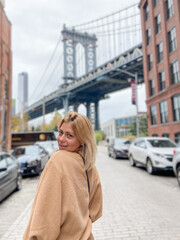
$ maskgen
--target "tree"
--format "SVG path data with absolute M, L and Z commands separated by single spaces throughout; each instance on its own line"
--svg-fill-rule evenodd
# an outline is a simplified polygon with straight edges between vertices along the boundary
M 47 124 L 44 126 L 44 130 L 51 130 L 58 131 L 58 126 L 62 118 L 61 114 L 56 110 L 54 114 L 54 116 L 49 124 Z M 38 126 L 38 130 L 40 127 L 40 130 L 43 130 L 43 126 Z
M 147 117 L 141 116 L 143 117 L 139 117 L 139 124 L 140 136 L 148 136 L 148 130 L 147 121 Z M 130 129 L 130 133 L 134 136 L 136 136 L 136 118 L 135 120 L 132 124 L 131 122 Z
M 19 115 L 12 116 L 11 121 L 12 127 L 12 131 L 17 132 L 23 131 L 22 130 L 22 124 L 23 124 L 24 130 L 24 131 L 28 131 L 28 125 L 29 115 L 26 113 L 24 113 L 23 118 L 23 122 L 22 121 L 22 120 Z

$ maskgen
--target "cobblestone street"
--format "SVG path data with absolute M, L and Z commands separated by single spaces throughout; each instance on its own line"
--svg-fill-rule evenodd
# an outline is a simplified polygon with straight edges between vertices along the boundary
M 180 240 L 180 214 L 179 216 L 180 208 L 179 200 L 180 198 L 180 190 L 176 179 L 172 173 L 160 173 L 153 176 L 149 175 L 144 169 L 139 167 L 135 168 L 130 167 L 128 160 L 115 160 L 108 157 L 106 147 L 100 145 L 97 163 L 97 167 L 99 171 L 103 188 L 103 198 L 104 202 L 103 217 L 93 224 L 93 232 L 96 240 L 171 240 Z M 38 180 L 38 177 L 28 178 L 23 179 L 23 190 L 14 193 L 0 204 L 0 240 L 19 240 L 21 239 L 28 220 L 31 206 Z

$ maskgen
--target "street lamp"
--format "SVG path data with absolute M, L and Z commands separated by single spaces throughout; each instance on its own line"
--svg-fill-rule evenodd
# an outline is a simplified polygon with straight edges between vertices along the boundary
M 118 71 L 126 74 L 134 78 L 135 80 L 136 88 L 135 86 L 136 98 L 136 135 L 138 138 L 140 134 L 139 131 L 139 124 L 138 109 L 138 95 L 137 88 L 138 80 L 138 76 L 137 72 L 134 74 L 128 71 L 120 69 L 115 69 Z

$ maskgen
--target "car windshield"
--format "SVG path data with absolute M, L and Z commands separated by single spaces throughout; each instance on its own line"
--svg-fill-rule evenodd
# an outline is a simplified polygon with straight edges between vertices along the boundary
M 51 142 L 39 142 L 37 143 L 45 148 L 51 148 L 52 146 Z
M 167 148 L 176 147 L 176 144 L 169 140 L 160 140 L 157 139 L 153 140 L 147 140 L 148 142 L 151 147 L 162 148 Z
M 119 145 L 128 144 L 132 143 L 127 139 L 123 139 L 119 138 L 121 139 L 115 139 L 115 145 Z
M 23 154 L 30 155 L 34 155 L 32 156 L 39 154 L 39 150 L 37 146 L 27 146 L 25 147 L 21 147 L 14 150 L 12 154 L 14 156 L 25 155 Z

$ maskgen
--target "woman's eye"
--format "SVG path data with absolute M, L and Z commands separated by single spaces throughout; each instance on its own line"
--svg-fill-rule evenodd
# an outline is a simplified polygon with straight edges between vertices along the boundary
M 70 134 L 67 134 L 68 139 L 69 138 L 70 138 L 74 137 Z
M 61 131 L 59 131 L 59 135 L 62 135 L 64 133 Z

